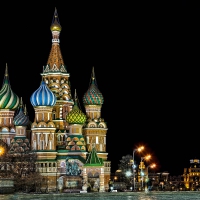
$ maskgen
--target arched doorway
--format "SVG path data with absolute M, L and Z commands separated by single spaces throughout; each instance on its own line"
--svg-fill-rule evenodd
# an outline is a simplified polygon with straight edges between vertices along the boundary
M 94 172 L 96 173 L 89 172 L 88 175 L 88 183 L 90 187 L 92 193 L 93 192 L 98 192 L 100 187 L 100 179 L 99 172 Z

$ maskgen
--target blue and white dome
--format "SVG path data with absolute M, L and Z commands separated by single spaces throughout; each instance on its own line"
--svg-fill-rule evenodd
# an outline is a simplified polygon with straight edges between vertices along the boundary
M 40 86 L 32 95 L 30 99 L 31 103 L 34 107 L 37 106 L 54 106 L 56 102 L 56 97 L 53 93 L 48 87 L 44 81 L 42 81 Z

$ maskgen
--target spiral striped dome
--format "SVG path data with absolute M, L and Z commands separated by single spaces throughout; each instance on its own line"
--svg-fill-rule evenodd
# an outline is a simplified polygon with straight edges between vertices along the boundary
M 100 92 L 95 82 L 95 78 L 94 80 L 93 78 L 92 83 L 86 93 L 84 94 L 83 99 L 83 104 L 90 105 L 99 105 L 103 104 L 104 100 L 102 93 Z
M 44 81 L 42 81 L 40 87 L 32 94 L 30 99 L 31 103 L 34 107 L 37 106 L 54 106 L 56 102 L 56 98 L 52 91 L 50 90 Z
M 9 81 L 8 77 L 7 68 L 6 69 L 6 73 L 5 73 L 3 85 L 0 91 L 0 109 L 14 109 L 14 110 L 18 107 L 19 103 L 19 97 L 12 91 Z
M 13 120 L 14 124 L 14 125 L 19 126 L 27 126 L 29 123 L 29 117 L 26 115 L 24 113 L 22 108 L 21 107 L 18 113 L 14 118 Z

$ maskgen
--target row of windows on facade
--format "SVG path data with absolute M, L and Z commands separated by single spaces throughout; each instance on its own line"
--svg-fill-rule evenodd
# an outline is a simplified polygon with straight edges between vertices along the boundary
M 105 137 L 100 137 L 100 140 L 99 137 L 100 136 L 92 137 L 87 136 L 86 138 L 87 140 L 87 144 L 95 143 L 96 144 L 106 144 L 106 137 L 104 136 Z M 58 142 L 63 141 L 63 142 L 67 140 L 68 137 L 67 134 L 58 134 L 57 136 L 57 140 Z M 39 138 L 39 136 L 41 133 L 35 133 L 37 134 L 37 138 L 38 142 L 41 141 L 42 141 L 45 139 L 41 140 L 41 138 Z M 42 133 L 46 135 L 44 136 L 46 137 L 43 137 L 47 139 L 44 141 L 47 141 L 48 136 L 47 135 L 51 134 L 49 133 Z M 74 141 L 75 140 L 79 141 L 79 140 L 76 136 L 76 138 L 70 140 L 70 141 Z
M 106 144 L 106 139 L 105 135 L 104 137 L 100 137 L 99 139 L 99 136 L 93 137 L 86 136 L 88 137 L 86 137 L 87 141 L 87 144 L 95 143 L 96 144 Z M 64 142 L 67 138 L 68 137 L 66 133 L 66 135 L 60 134 L 58 135 L 57 136 L 57 141 L 60 141 L 58 142 L 62 141 Z M 77 141 L 80 139 L 76 138 L 77 140 Z M 75 140 L 75 138 L 73 139 L 71 140 Z
M 53 167 L 57 167 L 57 163 L 55 162 L 51 163 L 47 162 L 49 163 L 38 163 L 36 164 L 37 168 L 44 168 Z M 106 167 L 110 168 L 111 167 L 111 163 L 109 162 L 104 161 L 104 167 Z M 62 161 L 60 165 L 61 167 L 65 167 L 66 165 L 64 164 L 66 163 Z
M 62 84 L 66 83 L 67 84 L 68 84 L 68 80 L 64 79 L 62 79 L 59 81 L 58 79 L 54 78 L 52 79 L 50 79 L 50 84 L 51 83 L 56 82 L 54 83 L 59 83 L 60 82 Z M 46 85 L 47 83 L 48 85 L 49 81 L 48 79 L 45 79 Z M 70 87 L 67 85 L 63 85 L 63 87 L 68 88 Z
M 46 167 L 57 167 L 57 163 L 53 162 L 54 163 L 38 163 L 36 164 L 37 168 L 40 168 L 43 167 L 41 168 Z
M 200 169 L 192 169 L 188 172 L 200 172 Z
M 53 142 L 51 141 L 49 141 L 48 144 L 43 141 L 40 141 L 38 146 L 35 140 L 33 143 L 33 149 L 36 150 L 54 150 L 53 147 L 54 149 Z M 77 151 L 81 150 L 85 151 L 86 149 L 83 145 L 82 147 L 75 145 L 73 146 L 67 146 L 66 149 L 76 151 L 74 150 L 79 150 Z M 105 151 L 105 145 L 104 147 L 101 143 L 99 146 L 99 149 L 97 150 L 101 151 Z
M 188 175 L 193 176 L 195 175 L 200 176 L 200 173 L 191 173 Z

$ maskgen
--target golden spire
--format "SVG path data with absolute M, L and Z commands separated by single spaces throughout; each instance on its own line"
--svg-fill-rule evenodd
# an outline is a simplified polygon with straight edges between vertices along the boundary
M 27 111 L 26 104 L 24 106 L 24 114 L 27 115 Z
M 74 105 L 77 106 L 78 109 L 81 110 L 82 110 L 81 107 L 78 97 L 76 90 L 75 88 L 74 101 Z
M 78 99 L 76 90 L 75 88 L 74 101 L 74 105 L 77 105 L 78 107 Z
M 58 15 L 56 7 L 54 13 L 54 14 L 51 26 L 50 25 L 50 30 L 53 31 L 59 31 L 60 32 L 62 28 L 61 29 L 61 24 L 60 26 Z
M 67 70 L 65 68 L 64 62 L 62 56 L 59 43 L 60 43 L 59 36 L 61 29 L 61 27 L 59 23 L 56 7 L 55 10 L 53 19 L 52 24 L 50 28 L 52 32 L 52 45 L 50 53 L 48 58 L 47 65 L 49 71 L 54 71 L 56 74 L 56 72 L 61 70 L 63 72 L 67 72 Z M 46 67 L 45 71 L 47 69 Z
M 76 88 L 75 91 L 74 98 L 76 102 L 77 98 Z
M 92 72 L 92 80 L 96 80 L 95 79 L 94 67 L 93 65 Z
M 6 62 L 5 74 L 5 76 L 8 76 L 8 66 Z
M 23 105 L 22 96 L 20 99 L 20 103 L 19 104 L 21 109 Z
M 54 15 L 56 19 L 58 16 L 56 7 L 55 6 L 55 10 Z
M 9 84 L 10 84 L 8 72 L 8 66 L 6 62 L 6 65 L 5 72 L 3 84 L 6 84 L 4 83 Z

